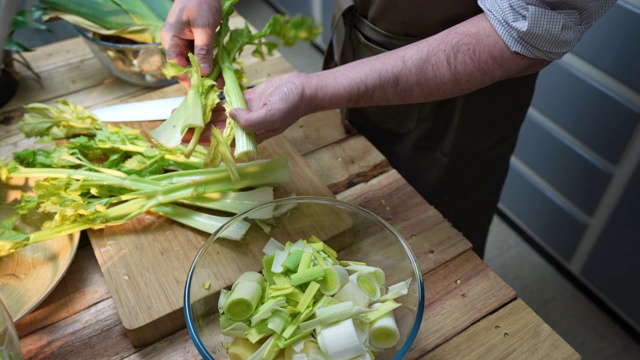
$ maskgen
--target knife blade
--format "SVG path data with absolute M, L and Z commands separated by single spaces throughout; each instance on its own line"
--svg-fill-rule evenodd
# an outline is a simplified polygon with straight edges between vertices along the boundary
M 107 122 L 130 122 L 143 121 L 166 120 L 171 114 L 174 109 L 177 108 L 184 98 L 184 96 L 176 97 L 143 101 L 120 104 L 91 109 L 89 110 L 97 116 L 100 121 Z

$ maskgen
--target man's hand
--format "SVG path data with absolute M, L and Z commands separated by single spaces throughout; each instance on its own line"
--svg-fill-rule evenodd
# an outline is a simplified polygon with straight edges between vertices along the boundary
M 203 76 L 209 75 L 212 68 L 213 48 L 215 33 L 221 18 L 221 7 L 220 0 L 175 0 L 165 21 L 161 34 L 161 43 L 165 49 L 168 60 L 176 60 L 179 65 L 185 67 L 189 65 L 188 53 L 192 52 L 200 63 Z M 186 87 L 191 86 L 188 77 L 184 74 L 177 78 Z
M 311 113 L 312 107 L 305 95 L 305 80 L 306 74 L 298 73 L 292 73 L 273 78 L 253 88 L 247 90 L 244 94 L 248 109 L 233 109 L 230 115 L 244 130 L 254 132 L 257 141 L 261 142 L 276 135 L 280 134 L 300 118 Z

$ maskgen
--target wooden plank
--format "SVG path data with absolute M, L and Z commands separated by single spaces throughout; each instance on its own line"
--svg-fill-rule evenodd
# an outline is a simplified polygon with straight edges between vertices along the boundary
M 40 73 L 53 70 L 70 64 L 83 62 L 94 57 L 94 55 L 84 43 L 80 36 L 41 46 L 30 52 L 26 52 L 22 53 L 27 62 L 36 73 Z M 25 76 L 31 75 L 31 72 L 26 68 L 18 64 L 16 67 L 20 75 Z
M 160 359 L 200 359 L 202 358 L 193 343 L 187 330 L 183 329 L 175 333 L 160 341 L 150 345 L 130 356 L 122 359 L 126 360 Z
M 471 245 L 465 238 L 444 219 L 440 213 L 419 196 L 394 169 L 365 183 L 362 183 L 336 195 L 337 198 L 363 207 L 379 215 L 393 226 L 400 232 L 411 247 L 421 266 L 421 270 L 425 273 L 466 251 L 471 250 Z
M 282 135 L 291 142 L 299 153 L 304 156 L 309 153 L 347 137 L 347 134 L 337 111 L 330 110 L 320 112 L 303 117 L 286 130 Z
M 10 102 L 3 107 L 3 110 L 11 110 L 19 108 L 26 104 L 37 101 L 41 102 L 67 96 L 75 92 L 105 83 L 105 86 L 110 86 L 105 81 L 111 77 L 109 71 L 95 58 L 89 58 L 77 63 L 66 64 L 62 67 L 46 70 L 40 73 L 40 80 L 32 75 L 22 76 L 19 81 L 19 87 L 17 92 Z
M 425 360 L 430 359 L 525 359 L 532 360 L 581 359 L 580 355 L 568 344 L 531 309 L 519 298 L 495 313 L 488 316 L 419 359 Z
M 74 259 L 64 277 L 48 297 L 36 309 L 23 319 L 16 323 L 16 328 L 21 338 L 54 323 L 79 313 L 111 296 L 106 283 L 87 239 L 85 238 L 81 243 Z
M 385 157 L 367 141 L 363 136 L 358 134 L 306 154 L 304 158 L 333 193 L 338 193 L 359 183 L 366 182 L 374 177 L 391 169 Z
M 112 299 L 107 299 L 78 314 L 51 325 L 20 340 L 25 359 L 37 360 L 42 359 L 58 359 L 62 360 L 75 359 L 121 359 L 138 351 L 128 340 L 117 313 Z
M 424 273 L 425 293 L 425 313 L 421 327 L 413 346 L 408 355 L 407 359 L 415 359 L 442 344 L 473 324 L 516 298 L 516 294 L 514 290 L 494 273 L 473 251 L 467 251 L 461 255 L 425 274 Z

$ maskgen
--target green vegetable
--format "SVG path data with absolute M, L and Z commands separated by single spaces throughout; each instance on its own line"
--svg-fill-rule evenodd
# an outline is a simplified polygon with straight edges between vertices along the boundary
M 360 341 L 354 324 L 353 319 L 345 319 L 345 320 L 323 328 L 318 332 L 318 343 L 320 348 L 328 359 L 351 359 L 366 354 L 366 349 Z
M 260 282 L 253 279 L 241 279 L 235 283 L 231 293 L 224 303 L 224 312 L 226 316 L 233 320 L 242 321 L 249 319 L 253 313 L 262 295 L 262 287 Z
M 46 21 L 57 18 L 61 18 L 75 25 L 103 35 L 120 36 L 141 43 L 159 42 L 159 35 L 172 3 L 171 0 L 41 0 L 40 3 L 46 6 L 47 10 L 43 18 Z
M 338 254 L 319 238 L 313 236 L 308 239 L 282 244 L 271 238 L 264 246 L 263 270 L 261 278 L 266 282 L 261 295 L 253 293 L 246 295 L 247 299 L 261 298 L 252 315 L 242 314 L 237 322 L 230 321 L 227 311 L 228 294 L 226 290 L 222 291 L 218 306 L 220 313 L 222 333 L 239 338 L 246 338 L 249 342 L 239 342 L 237 346 L 243 345 L 244 359 L 273 359 L 284 354 L 285 358 L 297 354 L 301 358 L 336 359 L 371 358 L 384 349 L 394 346 L 401 339 L 393 311 L 402 305 L 394 299 L 406 293 L 409 280 L 394 285 L 388 289 L 378 281 L 385 278 L 381 269 L 359 262 L 337 260 Z M 246 282 L 246 275 L 242 274 L 232 287 L 231 293 L 238 285 Z M 359 282 L 368 282 L 364 287 L 366 292 L 359 286 Z M 366 293 L 376 292 L 376 296 L 370 298 Z M 331 291 L 321 291 L 323 285 Z
M 320 286 L 320 290 L 327 295 L 333 295 L 337 293 L 349 280 L 349 275 L 347 271 L 343 266 L 339 265 L 334 265 L 332 266 L 324 267 L 324 278 L 319 282 Z
M 375 320 L 370 322 L 369 331 L 369 342 L 374 346 L 378 348 L 389 348 L 395 345 L 399 340 L 400 336 L 398 327 L 395 318 L 391 312 L 387 312 Z M 374 308 L 380 305 L 375 304 Z
M 245 74 L 237 60 L 246 46 L 253 46 L 252 55 L 263 60 L 268 56 L 272 56 L 275 49 L 280 45 L 291 46 L 300 40 L 311 41 L 320 34 L 321 28 L 315 25 L 311 19 L 303 16 L 289 17 L 275 14 L 261 31 L 253 33 L 247 24 L 242 28 L 230 29 L 229 20 L 234 11 L 233 7 L 239 0 L 222 0 L 222 18 L 216 33 L 215 52 L 212 73 L 206 77 L 201 77 L 200 65 L 193 55 L 189 54 L 190 64 L 187 68 L 182 68 L 174 61 L 169 61 L 163 70 L 166 77 L 173 77 L 186 72 L 191 80 L 191 87 L 185 99 L 167 121 L 151 132 L 152 137 L 166 147 L 173 148 L 179 144 L 185 132 L 192 128 L 194 132 L 189 149 L 197 144 L 204 127 L 209 121 L 213 108 L 217 105 L 218 93 L 215 82 L 221 74 L 225 83 L 224 89 L 227 114 L 232 108 L 247 108 L 242 91 Z M 211 143 L 204 162 L 208 166 L 217 166 L 221 161 L 232 171 L 235 159 L 249 160 L 257 155 L 257 146 L 253 134 L 246 132 L 228 115 L 224 132 L 220 135 L 212 125 Z M 235 148 L 232 155 L 231 146 L 235 141 Z
M 167 149 L 150 142 L 138 130 L 101 124 L 94 115 L 80 106 L 60 99 L 54 107 L 36 103 L 25 106 L 28 111 L 17 127 L 28 137 L 39 137 L 38 143 L 65 139 L 65 143 L 48 148 L 30 149 L 14 153 L 13 160 L 0 159 L 0 180 L 5 182 L 12 178 L 37 178 L 32 194 L 23 194 L 14 215 L 0 223 L 0 256 L 8 255 L 28 245 L 83 230 L 121 224 L 146 211 L 152 211 L 181 223 L 209 233 L 213 232 L 234 214 L 244 211 L 260 203 L 273 199 L 273 185 L 290 181 L 287 159 L 259 160 L 237 164 L 234 179 L 226 166 L 204 168 L 205 149 L 196 145 L 190 159 L 185 156 L 187 149 L 180 146 L 173 149 Z M 27 232 L 15 227 L 14 222 L 22 216 L 31 216 L 37 212 L 48 216 L 39 231 Z M 222 237 L 239 241 L 248 228 L 248 223 L 241 223 L 225 232 Z M 274 215 L 272 209 L 268 209 L 259 216 L 268 219 Z

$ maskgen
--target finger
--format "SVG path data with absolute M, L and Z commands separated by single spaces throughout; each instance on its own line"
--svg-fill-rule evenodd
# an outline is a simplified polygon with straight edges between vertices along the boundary
M 176 37 L 170 37 L 163 42 L 167 44 L 165 48 L 165 53 L 167 60 L 174 60 L 182 67 L 189 67 L 189 61 L 187 57 L 189 50 L 189 42 L 183 39 Z M 176 77 L 179 82 L 187 88 L 191 87 L 190 86 L 190 80 L 187 73 L 183 73 Z
M 194 48 L 193 53 L 200 64 L 202 76 L 206 76 L 210 74 L 212 68 L 213 56 L 213 46 L 215 33 L 212 30 L 211 24 L 203 24 L 193 29 L 194 39 Z

